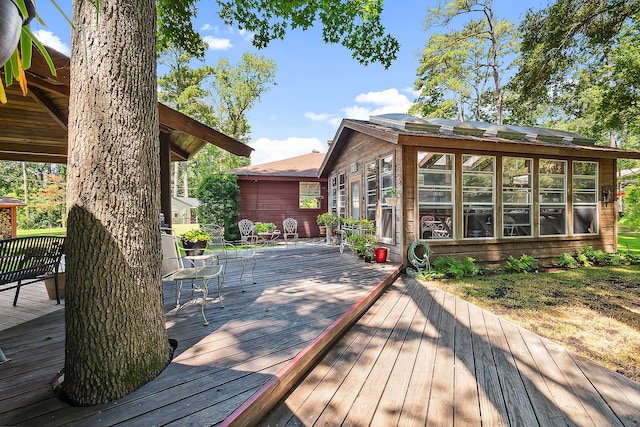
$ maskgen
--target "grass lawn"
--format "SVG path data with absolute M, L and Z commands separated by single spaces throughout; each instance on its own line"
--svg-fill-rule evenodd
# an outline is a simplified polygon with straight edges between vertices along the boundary
M 436 286 L 497 314 L 510 321 L 562 345 L 577 353 L 597 362 L 634 380 L 640 381 L 640 288 L 639 284 L 640 266 L 578 268 L 549 272 L 514 274 L 497 274 L 457 280 L 450 279 L 434 281 Z

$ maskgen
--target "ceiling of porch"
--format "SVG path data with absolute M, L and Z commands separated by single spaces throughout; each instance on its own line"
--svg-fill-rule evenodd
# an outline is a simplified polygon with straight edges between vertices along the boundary
M 58 163 L 66 163 L 67 149 L 67 129 L 69 106 L 70 61 L 67 56 L 52 49 L 47 48 L 57 69 L 57 76 L 52 76 L 44 59 L 37 50 L 34 50 L 32 65 L 27 72 L 29 93 L 23 97 L 17 82 L 7 89 L 8 104 L 0 106 L 0 160 Z M 167 135 L 171 145 L 171 161 L 187 161 L 209 142 L 233 154 L 249 157 L 253 148 L 196 121 L 165 105 L 158 103 L 160 127 L 160 132 Z

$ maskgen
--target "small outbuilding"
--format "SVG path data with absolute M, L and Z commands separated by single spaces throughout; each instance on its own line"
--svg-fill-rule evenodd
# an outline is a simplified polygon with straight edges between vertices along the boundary
M 617 250 L 617 158 L 640 159 L 640 152 L 596 145 L 594 140 L 574 133 L 541 128 L 421 118 L 398 114 L 370 117 L 369 121 L 343 119 L 320 170 L 319 176 L 328 180 L 329 210 L 338 212 L 341 217 L 375 219 L 379 241 L 388 247 L 391 260 L 407 262 L 407 248 L 418 239 L 426 240 L 435 256 L 450 255 L 460 259 L 468 256 L 487 266 L 500 266 L 509 256 L 520 257 L 523 253 L 547 261 L 586 245 L 608 252 Z M 400 199 L 394 204 L 389 201 L 395 192 Z
M 239 219 L 245 218 L 254 221 L 275 223 L 282 230 L 282 221 L 290 216 L 298 221 L 298 233 L 301 238 L 321 236 L 316 221 L 318 214 L 327 211 L 327 179 L 318 177 L 319 169 L 325 157 L 324 153 L 314 151 L 310 153 L 282 160 L 230 170 L 229 173 L 237 175 L 240 192 Z
M 199 200 L 197 198 L 177 196 L 171 196 L 172 224 L 190 224 L 198 222 L 198 208 L 200 204 Z
M 27 204 L 17 199 L 9 197 L 0 197 L 0 239 L 17 238 L 17 206 L 27 206 Z

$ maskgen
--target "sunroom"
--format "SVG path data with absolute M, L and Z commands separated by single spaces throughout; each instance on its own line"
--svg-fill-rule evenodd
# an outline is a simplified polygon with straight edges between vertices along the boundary
M 344 217 L 375 219 L 379 239 L 388 248 L 392 259 L 406 262 L 407 248 L 416 238 L 427 241 L 435 256 L 447 254 L 459 258 L 469 256 L 489 266 L 501 265 L 510 255 L 517 257 L 525 253 L 547 261 L 586 245 L 609 252 L 615 252 L 617 239 L 616 164 L 618 158 L 640 159 L 640 152 L 593 145 L 594 141 L 578 134 L 548 129 L 420 118 L 397 114 L 370 117 L 369 121 L 343 120 L 319 173 L 329 179 L 329 208 Z M 399 195 L 399 202 L 394 204 L 387 202 L 393 188 Z

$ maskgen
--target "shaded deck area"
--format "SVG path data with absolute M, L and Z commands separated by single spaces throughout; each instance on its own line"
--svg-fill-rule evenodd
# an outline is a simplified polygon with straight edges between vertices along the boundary
M 208 327 L 203 326 L 198 303 L 189 303 L 177 310 L 173 306 L 173 286 L 165 286 L 168 336 L 179 341 L 173 362 L 158 378 L 119 401 L 87 408 L 71 408 L 53 396 L 49 383 L 64 363 L 64 309 L 0 331 L 0 346 L 12 360 L 0 366 L 0 425 L 279 425 L 375 425 L 507 425 L 516 426 L 547 425 L 640 426 L 640 385 L 571 353 L 554 344 L 436 288 L 403 275 L 387 288 L 385 282 L 398 266 L 366 264 L 347 253 L 340 255 L 336 247 L 306 243 L 295 246 L 271 248 L 259 252 L 254 284 L 244 281 L 248 292 L 242 293 L 239 284 L 240 262 L 230 262 L 223 294 L 225 309 L 220 309 L 214 297 L 207 304 Z M 340 331 L 344 322 L 356 319 L 371 300 L 373 304 L 335 344 L 331 331 Z M 297 382 L 306 365 L 313 368 L 305 378 Z M 333 344 L 327 354 L 319 353 L 327 344 Z M 1 307 L 3 313 L 11 309 L 9 305 Z
M 51 391 L 50 381 L 64 365 L 64 310 L 58 310 L 0 332 L 0 347 L 11 361 L 0 365 L 0 425 L 113 425 L 121 423 L 128 425 L 209 425 L 220 423 L 356 302 L 392 273 L 397 266 L 392 264 L 367 264 L 348 254 L 340 254 L 337 247 L 318 243 L 300 243 L 285 249 L 282 245 L 259 250 L 255 272 L 256 284 L 251 284 L 250 262 L 244 274 L 245 293 L 241 292 L 240 277 L 241 263 L 237 260 L 229 261 L 223 292 L 224 308 L 219 308 L 215 290 L 210 290 L 206 313 L 210 324 L 203 327 L 199 301 L 189 302 L 175 310 L 175 286 L 165 284 L 166 318 L 169 337 L 179 341 L 173 361 L 159 377 L 132 394 L 112 403 L 85 408 L 70 407 L 56 398 Z M 22 308 L 29 300 L 21 295 L 17 306 Z M 10 303 L 1 308 L 3 315 L 13 309 Z M 189 291 L 183 291 L 182 301 L 189 301 Z M 39 284 L 30 284 L 31 291 L 39 291 Z

